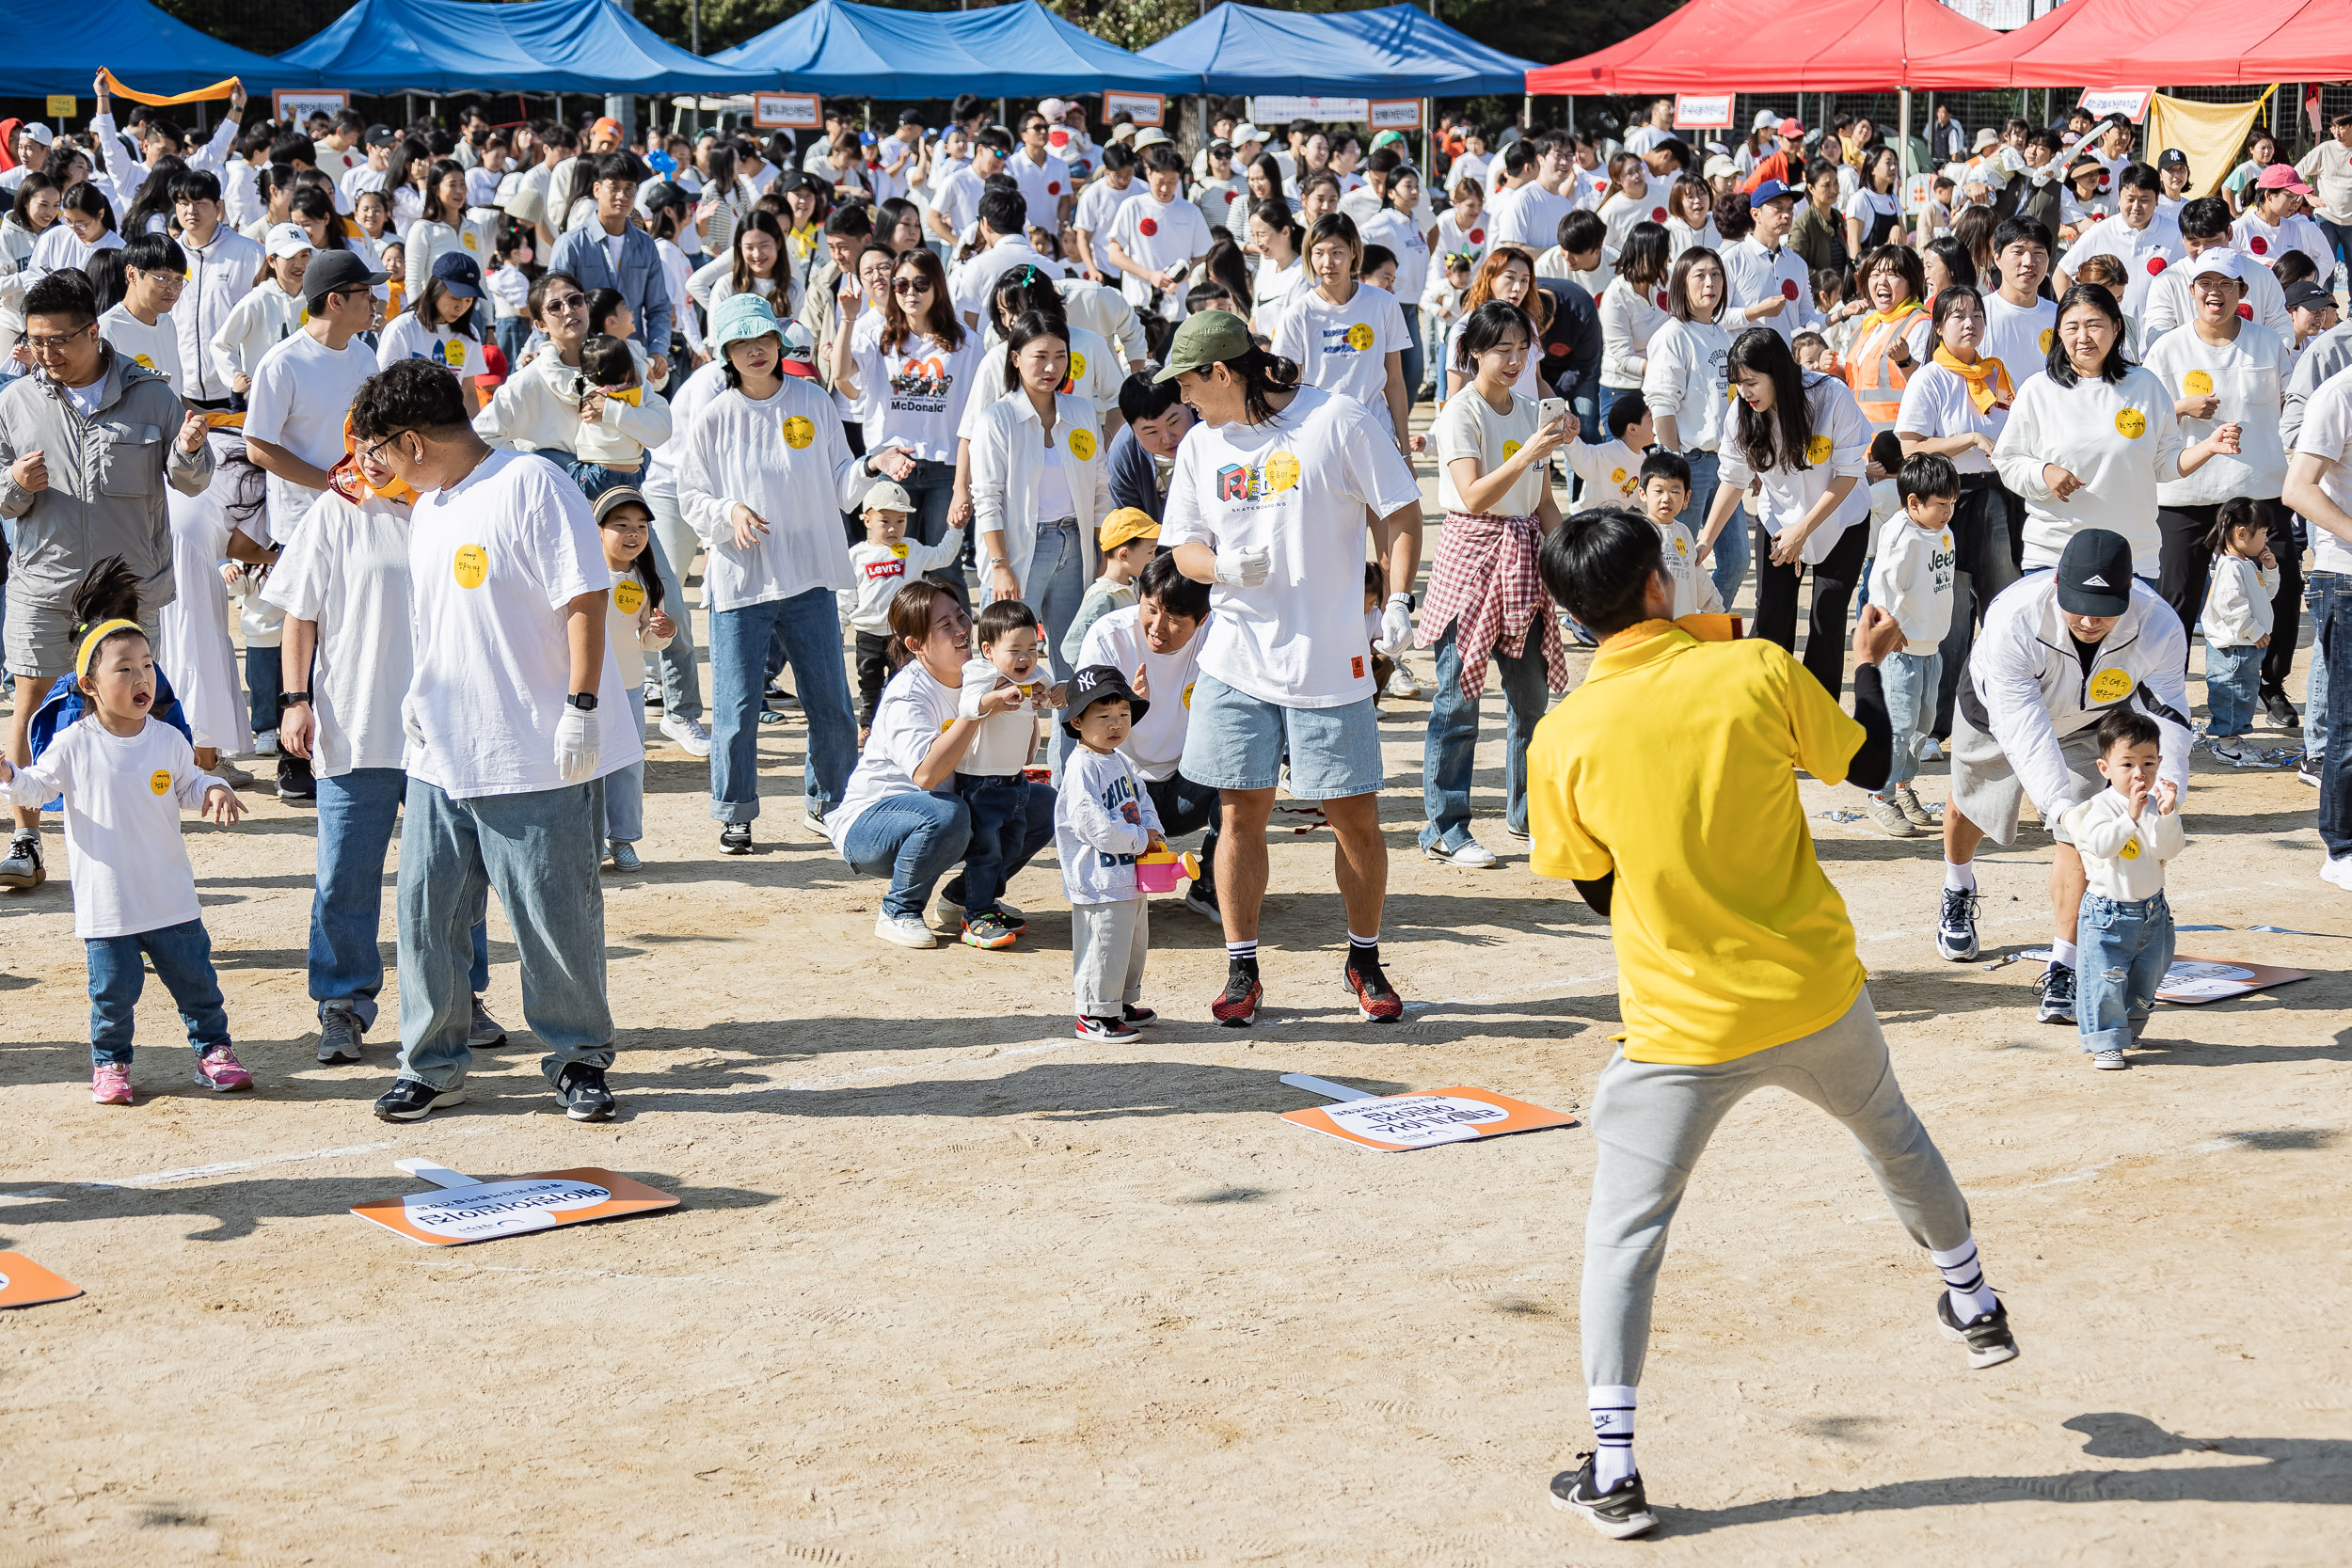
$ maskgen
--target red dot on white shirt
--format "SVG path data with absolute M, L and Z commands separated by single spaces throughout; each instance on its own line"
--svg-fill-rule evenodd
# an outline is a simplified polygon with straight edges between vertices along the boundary
M 1794 301 L 1800 297 L 1799 284 L 1792 280 L 1784 280 L 1781 291 L 1785 299 Z
M 2109 188 L 2112 182 L 2112 175 L 2110 171 L 2103 171 L 2100 182 L 2100 189 L 2104 191 Z
M 2237 313 L 2242 319 L 2249 321 L 2253 320 L 2253 312 L 2249 303 L 2242 302 L 2237 308 Z
M 1060 185 L 1058 180 L 1048 182 L 1047 189 L 1049 195 L 1058 195 Z
M 1237 199 L 1237 193 L 1231 191 L 1223 193 L 1224 203 L 1230 206 Z
M 1661 290 L 1656 295 L 1656 303 L 1659 309 L 1664 309 L 1669 308 L 1669 296 L 1665 291 Z
M 1472 230 L 1468 237 L 1473 245 L 1483 245 L 1486 239 L 1485 230 L 1481 228 Z
M 2266 254 L 2268 246 L 2266 241 L 2264 237 L 2257 235 L 2249 239 L 2249 247 L 2251 252 L 2258 256 Z
M 1155 235 L 1157 231 L 1156 220 L 1150 217 L 1144 217 L 1138 221 L 1138 232 L 1147 238 Z
M 1651 216 L 1652 221 L 1662 223 L 1667 219 L 1666 210 L 1661 206 L 1653 209 Z
M 2146 270 L 2151 277 L 2160 276 L 2166 269 L 2168 264 L 2166 259 L 2161 257 L 2151 257 L 2146 264 Z

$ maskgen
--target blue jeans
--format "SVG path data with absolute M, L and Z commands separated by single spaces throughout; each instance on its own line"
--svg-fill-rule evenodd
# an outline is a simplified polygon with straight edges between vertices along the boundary
M 566 466 L 567 474 L 578 483 L 591 501 L 607 490 L 622 486 L 641 485 L 647 464 L 642 455 L 634 472 L 620 472 L 601 463 L 575 457 Z
M 2305 752 L 2311 757 L 2322 757 L 2326 754 L 2328 731 L 2328 709 L 2329 680 L 2324 643 L 2315 634 L 2309 668 L 2303 730 Z
M 2314 214 L 2338 265 L 2343 266 L 2352 265 L 2352 226 L 2339 225 Z M 2328 274 L 2317 280 L 2330 292 L 2334 292 L 2334 269 Z
M 1408 404 L 1422 398 L 1425 371 L 1425 349 L 1420 313 L 1417 304 L 1399 302 L 1408 330 L 1407 341 L 1402 351 L 1401 365 Z
M 893 916 L 920 916 L 939 879 L 964 858 L 971 835 L 970 809 L 951 794 L 908 791 L 883 798 L 861 813 L 843 839 L 843 860 L 860 876 L 890 878 L 892 885 L 882 900 L 882 911 Z M 1020 853 L 1007 864 L 1004 875 L 1009 882 L 1054 836 L 1054 791 L 1047 785 L 1028 783 Z M 952 903 L 970 895 L 965 878 L 958 877 L 944 892 Z
M 964 863 L 965 897 L 961 900 L 967 920 L 994 910 L 1009 875 L 1009 864 L 1021 848 L 1026 800 L 1026 783 L 1022 775 L 994 776 L 956 774 L 955 793 L 968 810 L 970 832 Z
M 2340 685 L 2332 679 L 2332 665 L 2342 661 L 2352 671 L 2352 575 L 2316 571 L 2306 578 L 2315 648 L 2324 650 L 2329 672 L 2323 706 L 2314 697 L 2311 711 L 2325 713 L 2325 724 L 2318 743 L 2325 746 L 2328 736 L 2352 732 L 2352 678 Z M 2321 768 L 2319 824 L 2323 842 L 2331 857 L 2352 854 L 2352 745 L 2329 747 Z
M 1462 661 L 1457 646 L 1458 624 L 1447 627 L 1437 645 L 1436 681 L 1424 746 L 1423 780 L 1425 822 L 1419 834 L 1422 847 L 1457 848 L 1470 839 L 1470 791 L 1480 721 L 1479 704 L 1464 698 L 1459 688 Z M 1526 756 L 1533 732 L 1548 707 L 1549 696 L 1539 626 L 1531 625 L 1522 655 L 1512 658 L 1498 646 L 1490 656 L 1500 670 L 1506 706 L 1504 773 L 1507 827 L 1516 834 L 1527 831 Z
M 1085 551 L 1074 521 L 1041 523 L 1023 588 L 1024 598 L 1046 628 L 1040 652 L 1050 656 L 1055 681 L 1066 681 L 1074 672 L 1057 655 L 1083 599 L 1088 581 Z M 1057 747 L 1057 755 L 1068 748 Z
M 916 510 L 909 519 L 908 534 L 925 545 L 938 545 L 946 536 L 953 500 L 955 464 L 917 459 L 913 471 L 901 482 Z M 930 579 L 950 588 L 968 606 L 968 589 L 961 564 L 925 573 Z M 973 547 L 973 539 L 967 534 L 963 555 L 969 560 Z
M 91 1012 L 90 1027 L 93 1066 L 129 1066 L 133 1058 L 134 1009 L 143 990 L 145 974 L 142 954 L 152 960 L 156 973 L 174 999 L 187 1030 L 189 1044 L 199 1055 L 230 1043 L 223 999 L 211 959 L 209 936 L 199 919 L 142 933 L 85 940 Z
M 818 818 L 839 800 L 857 759 L 857 722 L 847 678 L 835 597 L 830 589 L 817 588 L 790 597 L 711 613 L 712 732 L 710 817 L 723 823 L 752 822 L 759 816 L 757 771 L 758 718 L 768 676 L 768 652 L 771 636 L 779 639 L 808 728 L 803 793 L 806 808 Z
M 1580 382 L 1578 388 L 1568 399 L 1571 410 L 1579 420 L 1581 440 L 1587 444 L 1599 444 L 1609 437 L 1601 418 L 1605 407 L 1602 389 L 1597 380 Z
M 608 841 L 632 844 L 642 840 L 644 766 L 642 759 L 603 778 L 603 834 Z M 645 708 L 643 686 L 630 688 L 628 698 L 632 726 L 643 740 Z
M 2086 1053 L 2120 1052 L 2129 1046 L 2152 1009 L 2157 990 L 2175 953 L 2172 916 L 2161 891 L 2143 901 L 2119 901 L 2090 893 L 2083 897 L 2078 921 L 2077 1014 L 2082 1048 Z
M 530 318 L 522 315 L 494 317 L 493 337 L 497 345 L 507 358 L 510 376 L 520 368 L 520 358 L 532 329 Z
M 1897 652 L 1887 656 L 1882 667 L 1883 690 L 1893 741 L 1893 757 L 1885 786 L 1887 790 L 1911 784 L 1919 768 L 1915 748 L 1920 738 L 1931 732 L 1939 688 L 1942 663 L 1940 654 L 1917 655 Z
M 247 647 L 244 654 L 244 666 L 248 695 L 250 725 L 257 734 L 277 731 L 279 721 L 278 700 L 281 690 L 281 651 L 278 646 L 265 647 Z
M 2208 641 L 2205 654 L 2205 677 L 2208 712 L 2207 734 L 2217 738 L 2244 735 L 2250 729 L 2257 700 L 2261 668 L 2266 650 L 2251 645 L 2217 647 Z
M 308 986 L 322 1018 L 332 1009 L 351 1012 L 363 1031 L 373 1028 L 384 974 L 379 946 L 382 879 L 390 841 L 408 779 L 399 768 L 359 768 L 333 778 L 317 778 L 316 885 L 309 934 Z M 480 995 L 488 985 L 486 921 L 471 929 L 470 992 Z
M 488 895 L 494 888 L 516 933 L 525 1021 L 547 1050 L 540 1068 L 552 1084 L 567 1065 L 610 1068 L 614 1054 L 607 990 L 600 861 L 601 781 L 541 791 L 456 800 L 423 780 L 411 780 L 405 813 L 398 879 L 398 947 L 402 1044 L 397 1075 L 445 1089 L 461 1085 L 470 1065 L 471 994 L 467 973 L 472 932 L 484 921 Z
M 683 587 L 683 572 L 691 567 L 695 539 L 680 515 L 675 492 L 648 491 L 645 497 L 656 517 L 649 550 L 664 588 L 664 607 L 678 629 L 670 645 L 652 657 L 659 670 L 665 718 L 700 719 L 704 712 L 691 616 Z

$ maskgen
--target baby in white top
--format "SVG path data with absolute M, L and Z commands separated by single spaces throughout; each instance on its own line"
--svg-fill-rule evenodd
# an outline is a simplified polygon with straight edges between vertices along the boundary
M 2160 736 L 2156 721 L 2126 704 L 2109 709 L 2097 727 L 2098 768 L 2110 788 L 2067 810 L 2058 820 L 2079 854 L 2088 883 L 2077 922 L 2077 1016 L 2083 1050 L 2099 1069 L 2124 1069 L 2124 1053 L 2143 1026 L 2174 954 L 2174 925 L 2164 893 L 2164 865 L 2185 847 L 2179 802 L 2169 785 L 2159 784 Z

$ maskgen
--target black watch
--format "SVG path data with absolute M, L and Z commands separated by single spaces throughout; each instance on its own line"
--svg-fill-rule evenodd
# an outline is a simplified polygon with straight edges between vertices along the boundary
M 311 704 L 311 694 L 308 691 L 280 692 L 278 701 L 278 706 L 280 713 L 294 705 Z
M 566 705 L 582 712 L 595 712 L 597 706 L 597 696 L 594 693 L 571 693 L 565 699 Z

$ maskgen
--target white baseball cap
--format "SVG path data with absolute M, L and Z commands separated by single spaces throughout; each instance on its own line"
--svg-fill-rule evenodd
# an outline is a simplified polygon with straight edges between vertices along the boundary
M 1781 117 L 1770 109 L 1759 109 L 1753 121 L 1752 130 L 1757 132 L 1774 129 L 1778 126 Z
M 313 245 L 308 231 L 299 224 L 289 222 L 273 226 L 267 232 L 265 248 L 268 258 L 280 259 L 290 258 L 313 250 Z
M 44 122 L 29 121 L 20 127 L 21 132 L 31 141 L 41 146 L 54 145 L 55 135 Z
M 1237 148 L 1245 142 L 1254 141 L 1263 144 L 1267 139 L 1266 133 L 1249 121 L 1246 120 L 1233 128 L 1227 139 Z
M 2235 249 L 2225 246 L 2205 249 L 2186 264 L 2191 280 L 2208 274 L 2217 274 L 2234 280 L 2244 280 L 2244 261 Z

